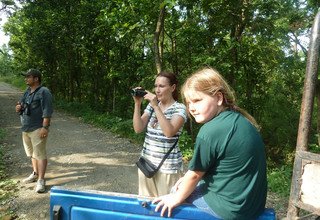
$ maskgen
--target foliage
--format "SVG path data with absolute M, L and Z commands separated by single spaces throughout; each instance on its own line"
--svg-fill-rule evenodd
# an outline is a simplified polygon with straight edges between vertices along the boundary
M 265 108 L 260 117 L 263 122 L 262 127 L 262 133 L 267 146 L 267 154 L 274 165 L 278 166 L 281 164 L 292 163 L 294 160 L 287 161 L 286 158 L 288 154 L 294 152 L 296 145 L 296 139 L 299 121 L 303 82 L 302 72 L 305 65 L 302 61 L 293 60 L 289 58 L 287 62 L 282 64 L 281 71 L 269 76 L 271 77 L 268 81 L 268 88 L 266 92 Z M 289 67 L 293 67 L 291 71 L 287 71 Z
M 9 52 L 9 48 L 5 45 L 4 44 L 0 50 L 0 76 L 13 76 L 16 71 L 15 67 L 14 69 L 13 61 L 12 57 Z
M 320 146 L 317 144 L 310 144 L 309 147 L 310 151 L 314 153 L 320 154 Z
M 292 166 L 290 165 L 284 165 L 280 167 L 272 169 L 268 171 L 268 187 L 270 191 L 274 192 L 283 197 L 284 197 L 288 198 L 290 194 L 290 189 L 292 173 Z
M 180 135 L 179 142 L 179 147 L 182 152 L 183 156 L 185 160 L 189 160 L 191 159 L 193 154 L 194 144 L 191 137 L 187 134 L 186 130 L 183 130 L 182 134 Z
M 55 1 L 29 2 L 11 18 L 5 28 L 12 34 L 10 45 L 14 53 L 15 59 L 20 61 L 18 65 L 22 70 L 32 66 L 40 68 L 44 73 L 46 82 L 56 96 L 72 101 L 85 102 L 96 108 L 104 108 L 108 112 L 117 114 L 122 117 L 129 117 L 131 108 L 126 108 L 126 104 L 129 100 L 128 93 L 129 88 L 140 84 L 147 88 L 152 86 L 154 74 L 153 63 L 154 57 L 152 39 L 158 12 L 160 5 L 149 4 L 144 0 L 123 2 L 115 1 Z M 287 34 L 292 32 L 290 22 L 296 22 L 298 18 L 303 18 L 303 11 L 295 12 L 298 6 L 293 6 L 284 1 L 280 3 L 259 1 L 257 0 L 248 5 L 225 1 L 207 2 L 195 1 L 191 2 L 187 1 L 176 2 L 172 1 L 165 1 L 160 3 L 167 6 L 162 56 L 164 69 L 170 69 L 180 76 L 182 82 L 193 70 L 204 65 L 211 65 L 217 67 L 225 76 L 239 94 L 239 102 L 252 113 L 259 118 L 264 105 L 268 74 L 275 72 L 276 62 L 283 62 L 286 58 L 283 53 L 283 47 L 290 48 Z M 289 12 L 290 16 L 287 20 L 283 20 L 283 16 Z M 279 8 L 274 11 L 267 8 Z

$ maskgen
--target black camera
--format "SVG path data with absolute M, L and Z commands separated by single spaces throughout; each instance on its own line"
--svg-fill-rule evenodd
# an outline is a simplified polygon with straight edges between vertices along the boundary
M 26 103 L 24 103 L 21 108 L 20 112 L 19 113 L 21 116 L 24 112 L 25 115 L 30 115 L 30 104 Z
M 144 89 L 140 88 L 142 89 L 132 89 L 131 91 L 131 95 L 134 96 L 140 97 L 144 97 L 147 93 Z

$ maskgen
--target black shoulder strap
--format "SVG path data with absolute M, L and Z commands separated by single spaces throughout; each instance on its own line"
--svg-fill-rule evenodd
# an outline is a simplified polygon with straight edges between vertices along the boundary
M 39 87 L 37 87 L 33 93 L 29 93 L 33 95 L 32 96 L 30 103 L 32 102 L 35 95 L 40 89 L 42 86 L 41 84 Z M 25 92 L 23 98 L 24 96 L 24 101 L 26 99 L 28 92 L 28 88 Z
M 171 148 L 169 150 L 165 155 L 159 164 L 156 169 L 156 171 L 158 171 L 171 152 L 175 147 L 177 145 L 179 138 L 178 136 L 178 138 Z M 154 109 L 152 108 L 148 122 L 149 122 L 149 121 L 151 118 L 154 111 Z
M 41 87 L 42 89 L 42 85 L 38 86 L 40 87 L 36 87 L 38 88 L 33 92 L 34 94 L 39 90 L 40 90 Z
M 150 113 L 150 116 L 148 120 L 148 123 L 146 124 L 148 124 L 151 118 L 154 111 L 153 107 Z
M 32 93 L 34 94 L 39 90 L 41 90 L 39 89 L 43 86 L 41 84 L 40 86 L 36 88 L 36 90 Z M 23 94 L 24 97 L 27 95 L 29 88 L 24 92 L 24 96 Z
M 173 149 L 174 149 L 178 142 L 179 138 L 176 140 L 176 141 L 166 154 L 161 161 L 158 166 L 156 170 L 158 171 L 162 165 L 169 155 Z

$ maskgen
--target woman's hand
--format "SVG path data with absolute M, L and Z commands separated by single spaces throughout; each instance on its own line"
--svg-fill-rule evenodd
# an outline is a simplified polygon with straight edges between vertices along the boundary
M 132 96 L 135 103 L 137 104 L 141 104 L 143 100 L 144 97 L 138 96 L 133 96 L 135 95 Z M 136 89 L 143 89 L 140 87 L 135 87 L 137 88 L 133 88 Z
M 144 98 L 145 97 L 133 96 L 134 101 L 134 105 L 133 122 L 133 126 L 134 130 L 136 133 L 140 133 L 144 130 L 147 125 L 149 117 L 150 117 L 148 113 L 144 112 L 141 116 L 141 105 Z M 141 89 L 141 87 L 137 87 L 134 89 Z
M 149 101 L 152 107 L 154 108 L 158 106 L 158 102 L 157 97 L 156 95 L 146 90 L 147 93 L 144 97 L 145 99 Z
M 143 97 L 133 96 L 132 96 L 135 103 L 139 105 L 141 105 L 142 101 L 143 101 Z

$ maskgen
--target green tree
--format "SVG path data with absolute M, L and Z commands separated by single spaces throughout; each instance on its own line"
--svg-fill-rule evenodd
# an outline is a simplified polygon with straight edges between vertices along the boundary
M 5 45 L 3 45 L 1 49 L 0 56 L 0 76 L 9 76 L 14 74 L 16 70 L 15 69 L 13 64 L 13 60 L 11 54 L 10 56 L 9 48 Z
M 84 103 L 93 108 L 126 118 L 132 118 L 132 99 L 129 94 L 129 89 L 136 86 L 141 86 L 152 90 L 155 74 L 161 70 L 170 70 L 177 74 L 181 83 L 196 69 L 208 65 L 217 68 L 233 87 L 237 95 L 238 105 L 246 109 L 255 117 L 262 127 L 262 133 L 268 148 L 270 158 L 278 162 L 285 160 L 287 154 L 294 150 L 300 108 L 301 92 L 305 66 L 306 47 L 299 37 L 308 33 L 318 4 L 314 1 L 288 0 L 234 0 L 230 1 L 224 0 L 163 0 L 159 1 L 139 0 L 120 1 L 84 0 L 79 1 L 44 0 L 40 1 L 26 1 L 24 7 L 14 13 L 4 28 L 12 36 L 9 45 L 13 52 L 13 61 L 17 68 L 22 70 L 32 67 L 38 67 L 44 74 L 45 83 L 51 88 L 56 97 L 70 101 Z M 198 127 L 190 121 L 187 127 L 190 134 L 194 134 Z

